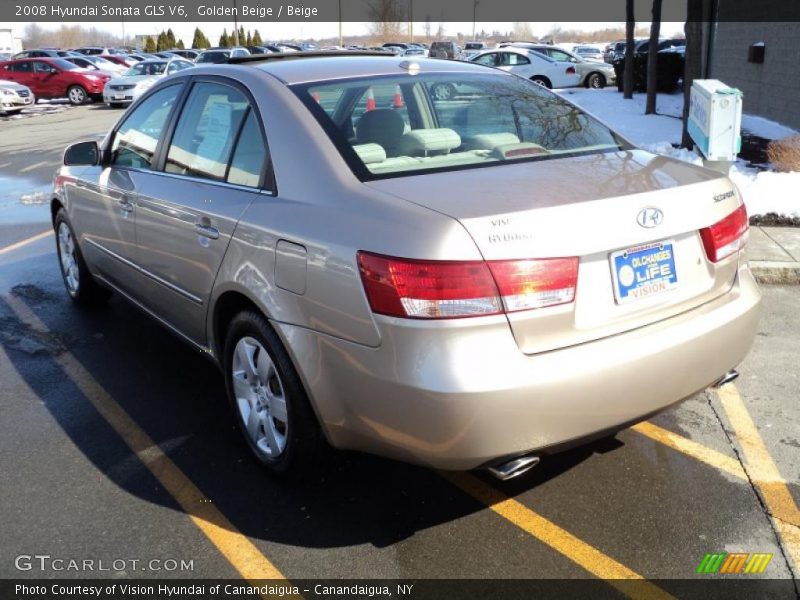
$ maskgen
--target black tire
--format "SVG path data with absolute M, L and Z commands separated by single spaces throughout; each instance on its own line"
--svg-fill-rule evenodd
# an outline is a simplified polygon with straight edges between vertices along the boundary
M 552 85 L 548 78 L 541 76 L 537 75 L 530 78 L 533 83 L 540 85 L 548 89 L 552 89 Z
M 603 89 L 606 85 L 606 79 L 604 75 L 600 73 L 591 73 L 587 78 L 586 83 L 587 87 L 593 89 Z
M 223 355 L 223 368 L 228 399 L 241 434 L 256 459 L 273 475 L 299 480 L 304 480 L 321 472 L 325 467 L 330 451 L 302 383 L 292 362 L 282 343 L 264 316 L 253 310 L 246 310 L 234 317 L 227 330 Z M 234 357 L 238 343 L 247 339 L 254 340 L 266 351 L 277 376 L 277 383 L 280 387 L 281 397 L 285 400 L 287 419 L 285 426 L 285 448 L 276 456 L 269 456 L 251 439 L 234 390 Z M 258 363 L 258 354 L 253 354 L 253 363 Z
M 58 211 L 54 220 L 54 226 L 56 241 L 56 248 L 60 271 L 65 288 L 69 296 L 78 306 L 100 306 L 107 302 L 111 294 L 110 290 L 98 284 L 89 271 L 82 254 L 75 235 L 65 211 L 62 207 Z M 73 245 L 72 258 L 77 274 L 73 274 L 72 280 L 68 276 L 65 264 L 70 262 L 64 260 L 62 256 L 64 249 L 64 241 L 62 237 L 62 226 L 68 230 Z M 71 281 L 76 281 L 77 285 L 72 285 Z
M 71 85 L 67 90 L 67 97 L 70 103 L 71 104 L 76 106 L 84 104 L 87 102 L 89 97 L 86 91 L 82 86 L 78 85 Z
M 108 104 L 111 108 L 118 109 L 123 107 L 123 103 L 116 102 L 112 102 Z
M 436 83 L 431 88 L 431 94 L 436 101 L 445 101 L 452 100 L 456 94 L 456 89 L 451 83 Z

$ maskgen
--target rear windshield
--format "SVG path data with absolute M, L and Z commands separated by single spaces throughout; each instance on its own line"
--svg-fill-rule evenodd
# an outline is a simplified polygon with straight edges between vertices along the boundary
M 364 78 L 294 85 L 292 89 L 316 117 L 358 177 L 366 180 L 436 171 L 495 166 L 510 162 L 543 160 L 573 154 L 618 151 L 625 143 L 606 127 L 550 91 L 519 77 L 492 73 L 474 74 L 438 73 Z
M 167 62 L 140 62 L 129 69 L 125 74 L 125 76 L 157 75 L 162 75 L 165 71 L 167 66 Z
M 229 51 L 214 51 L 212 52 L 206 52 L 200 55 L 197 62 L 201 63 L 221 61 L 221 60 L 225 60 L 230 56 L 231 52 Z

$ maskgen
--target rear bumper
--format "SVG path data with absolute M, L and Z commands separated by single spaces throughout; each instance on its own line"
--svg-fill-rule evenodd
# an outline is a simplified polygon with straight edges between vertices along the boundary
M 742 266 L 730 292 L 687 313 L 619 335 L 555 351 L 528 356 L 519 351 L 504 317 L 486 317 L 478 325 L 471 319 L 431 323 L 383 318 L 379 322 L 383 341 L 378 348 L 365 347 L 294 326 L 274 324 L 292 355 L 329 439 L 335 447 L 361 450 L 438 468 L 471 469 L 500 458 L 555 446 L 642 419 L 702 390 L 740 362 L 750 349 L 757 327 L 760 293 L 748 267 Z

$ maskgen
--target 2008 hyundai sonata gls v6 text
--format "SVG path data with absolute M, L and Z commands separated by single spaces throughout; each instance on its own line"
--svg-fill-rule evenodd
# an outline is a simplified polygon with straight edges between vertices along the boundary
M 327 446 L 355 449 L 444 469 L 492 468 L 501 478 L 517 474 L 541 455 L 594 436 L 610 434 L 690 396 L 728 375 L 747 353 L 755 334 L 760 294 L 743 256 L 749 221 L 738 192 L 726 176 L 637 149 L 590 116 L 539 85 L 491 68 L 459 62 L 340 53 L 336 55 L 256 57 L 233 64 L 199 67 L 163 79 L 134 104 L 101 144 L 85 142 L 70 146 L 56 180 L 52 207 L 60 264 L 68 293 L 79 304 L 91 304 L 117 291 L 217 362 L 224 373 L 231 405 L 251 451 L 273 472 L 303 472 Z M 437 101 L 430 89 L 444 83 L 458 90 L 452 98 Z

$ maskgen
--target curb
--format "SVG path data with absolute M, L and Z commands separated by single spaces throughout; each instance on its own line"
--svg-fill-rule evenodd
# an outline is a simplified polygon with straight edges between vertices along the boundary
M 760 261 L 749 261 L 750 268 L 756 280 L 759 284 L 770 285 L 800 285 L 800 262 Z

